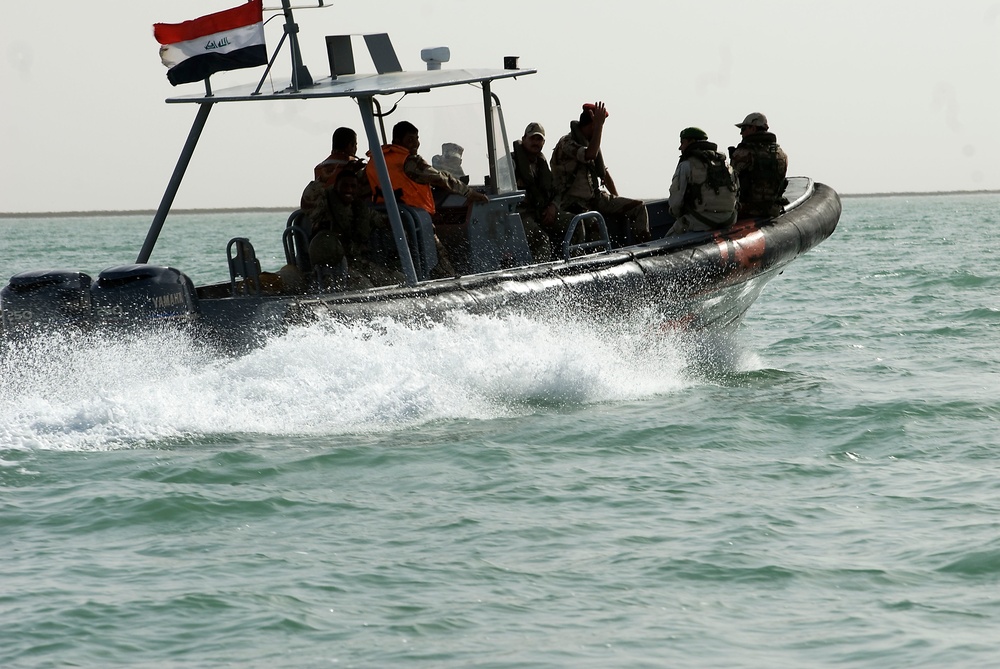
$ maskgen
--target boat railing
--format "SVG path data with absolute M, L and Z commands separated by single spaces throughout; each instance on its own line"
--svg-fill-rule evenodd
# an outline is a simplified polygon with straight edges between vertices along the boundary
M 810 198 L 813 194 L 815 190 L 815 185 L 812 179 L 807 177 L 792 176 L 788 178 L 784 196 L 790 201 L 784 206 L 783 211 L 787 212 L 797 207 Z
M 611 251 L 612 247 L 606 223 L 603 216 L 598 211 L 587 211 L 574 216 L 567 228 L 562 244 L 562 255 L 564 260 L 568 261 L 575 252 L 580 251 L 586 253 L 592 250 L 602 248 L 606 251 Z M 601 236 L 598 240 L 573 244 L 571 243 L 578 226 L 588 221 L 594 221 L 598 226 Z

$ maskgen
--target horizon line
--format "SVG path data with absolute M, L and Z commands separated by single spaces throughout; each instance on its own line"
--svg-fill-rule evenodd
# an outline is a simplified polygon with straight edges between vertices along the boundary
M 58 217 L 89 217 L 101 215 L 121 216 L 142 215 L 155 215 L 156 209 L 119 210 L 102 209 L 98 210 L 77 210 L 30 212 L 0 212 L 0 218 L 35 218 Z M 974 190 L 922 191 L 878 192 L 864 193 L 837 193 L 842 198 L 885 197 L 911 196 L 916 197 L 950 195 L 997 194 L 1000 190 L 990 189 L 976 189 Z M 169 213 L 182 214 L 292 212 L 298 207 L 274 207 L 260 206 L 256 207 L 189 208 L 172 209 Z M 666 198 L 653 198 L 657 200 Z

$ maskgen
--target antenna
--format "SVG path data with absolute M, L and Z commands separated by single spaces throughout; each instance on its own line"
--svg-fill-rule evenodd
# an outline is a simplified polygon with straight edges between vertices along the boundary
M 286 39 L 289 41 L 292 65 L 291 80 L 291 91 L 297 93 L 303 88 L 311 87 L 314 82 L 312 77 L 302 60 L 298 39 L 299 28 L 293 17 L 292 9 L 309 9 L 326 8 L 333 5 L 324 4 L 330 0 L 316 0 L 316 5 L 291 6 L 290 0 L 281 0 L 281 7 L 265 7 L 264 11 L 283 12 L 285 19 L 284 32 L 255 90 L 251 95 L 258 95 Z
M 292 67 L 292 86 L 293 92 L 297 92 L 302 88 L 313 86 L 313 80 L 302 60 L 297 36 L 299 28 L 293 17 L 290 0 L 281 0 L 284 15 L 286 20 L 284 26 L 284 33 L 283 37 L 287 36 L 290 44 Z

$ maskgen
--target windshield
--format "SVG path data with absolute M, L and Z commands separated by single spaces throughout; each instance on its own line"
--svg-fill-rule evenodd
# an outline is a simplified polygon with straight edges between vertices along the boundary
M 495 152 L 497 163 L 497 192 L 502 194 L 517 190 L 514 174 L 513 160 L 510 151 L 511 144 L 507 139 L 506 131 L 501 108 L 499 104 L 493 104 L 491 111 L 491 119 L 494 128 Z
M 420 143 L 419 154 L 436 169 L 447 171 L 473 186 L 483 186 L 491 182 L 489 156 L 481 89 L 476 88 L 471 99 L 469 87 L 460 87 L 453 89 L 436 89 L 433 95 L 407 95 L 395 110 L 382 118 L 387 142 L 391 141 L 392 127 L 400 121 L 408 121 L 418 127 Z M 500 166 L 497 172 L 498 192 L 503 193 L 515 190 L 512 167 L 504 165 L 510 162 L 509 149 L 500 106 L 494 103 L 491 107 L 489 117 L 495 139 L 494 154 Z M 382 109 L 391 109 L 394 104 L 382 100 Z

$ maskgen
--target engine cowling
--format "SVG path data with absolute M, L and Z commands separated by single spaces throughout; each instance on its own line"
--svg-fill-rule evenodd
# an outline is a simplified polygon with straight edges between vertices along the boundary
M 89 325 L 92 317 L 91 294 L 91 277 L 83 272 L 68 270 L 51 269 L 26 271 L 14 275 L 0 292 L 0 310 L 4 331 L 10 334 L 29 334 L 41 330 L 73 327 L 82 328 Z
M 110 268 L 102 271 L 91 287 L 91 301 L 95 320 L 101 323 L 139 323 L 194 320 L 198 313 L 196 292 L 192 282 L 186 275 L 174 268 L 143 264 L 137 264 Z

